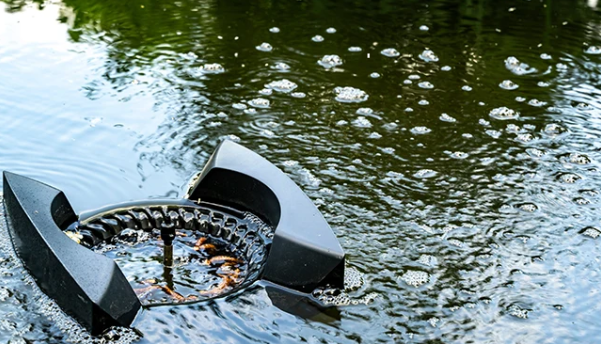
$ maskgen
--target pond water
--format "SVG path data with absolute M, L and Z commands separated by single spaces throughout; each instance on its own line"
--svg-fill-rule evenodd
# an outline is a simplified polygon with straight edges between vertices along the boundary
M 321 0 L 291 1 L 196 0 L 162 1 L 77 0 L 45 1 L 2 0 L 0 10 L 0 168 L 33 177 L 64 190 L 78 212 L 117 202 L 154 197 L 181 197 L 188 179 L 200 169 L 220 140 L 234 140 L 258 152 L 286 172 L 318 205 L 348 253 L 347 265 L 363 276 L 364 284 L 350 295 L 357 298 L 377 294 L 369 303 L 340 308 L 339 317 L 300 318 L 274 307 L 261 284 L 217 302 L 147 309 L 135 325 L 144 337 L 123 330 L 106 337 L 103 342 L 177 343 L 188 342 L 237 343 L 585 343 L 601 338 L 600 270 L 601 134 L 601 18 L 596 0 L 424 1 Z M 0 276 L 0 343 L 39 343 L 90 342 L 88 338 L 36 290 L 6 245 L 6 228 L 1 226 Z

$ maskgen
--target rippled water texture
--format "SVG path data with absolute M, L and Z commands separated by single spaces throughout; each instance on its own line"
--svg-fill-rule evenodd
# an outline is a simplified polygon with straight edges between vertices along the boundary
M 304 319 L 275 308 L 262 285 L 214 302 L 178 307 L 156 307 L 145 312 L 138 323 L 143 343 L 195 342 L 228 343 L 282 342 L 338 343 L 589 343 L 601 338 L 601 306 L 598 302 L 600 280 L 601 124 L 601 20 L 596 1 L 318 1 L 161 1 L 73 0 L 37 2 L 4 0 L 0 5 L 0 168 L 34 177 L 64 190 L 78 211 L 132 199 L 181 196 L 186 181 L 203 166 L 218 141 L 235 140 L 273 161 L 304 189 L 328 219 L 348 255 L 347 263 L 361 274 L 365 284 L 352 291 L 354 299 L 377 294 L 367 302 L 340 308 L 339 314 Z M 66 342 L 63 323 L 38 307 L 35 294 L 17 263 L 5 252 L 0 255 L 0 342 Z

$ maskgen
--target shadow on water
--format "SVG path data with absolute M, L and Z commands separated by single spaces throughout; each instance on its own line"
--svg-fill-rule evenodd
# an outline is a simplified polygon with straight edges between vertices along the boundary
M 38 30 L 57 31 L 54 45 L 49 38 L 0 39 L 0 81 L 0 95 L 0 116 L 11 130 L 0 134 L 0 165 L 44 180 L 64 189 L 82 209 L 133 198 L 177 195 L 187 178 L 202 166 L 215 145 L 224 138 L 238 141 L 273 161 L 299 183 L 324 213 L 348 253 L 349 264 L 364 275 L 365 284 L 351 296 L 359 297 L 375 291 L 380 297 L 367 305 L 340 308 L 340 318 L 323 322 L 297 318 L 274 307 L 262 286 L 223 301 L 192 306 L 155 308 L 145 313 L 140 326 L 145 342 L 288 342 L 535 343 L 586 342 L 601 335 L 596 321 L 601 312 L 594 300 L 599 277 L 599 205 L 600 65 L 599 12 L 592 1 L 403 1 L 179 1 L 173 2 L 67 1 L 57 2 L 7 1 L 0 20 L 15 20 L 9 30 L 25 30 L 16 21 L 49 12 L 54 20 L 40 21 Z M 45 319 L 32 319 L 31 332 L 50 327 L 36 341 L 62 342 L 61 334 Z M 25 337 L 25 323 L 0 332 L 0 340 Z M 3 300 L 0 288 L 0 314 L 11 311 L 10 302 L 26 302 L 11 295 Z M 66 134 L 46 136 L 49 127 Z M 31 143 L 12 144 L 29 135 Z M 336 87 L 354 87 L 336 94 Z M 17 281 L 4 289 L 18 288 Z

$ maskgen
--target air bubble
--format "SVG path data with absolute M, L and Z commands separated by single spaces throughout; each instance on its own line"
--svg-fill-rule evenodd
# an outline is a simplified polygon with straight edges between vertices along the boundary
M 582 179 L 583 178 L 574 173 L 566 172 L 568 173 L 561 173 L 557 175 L 557 180 L 558 180 L 564 183 L 571 184 L 575 183 Z
M 423 81 L 419 83 L 418 82 L 418 86 L 421 88 L 426 89 L 433 89 L 434 87 L 434 85 L 427 81 Z
M 272 33 L 279 33 L 280 31 L 281 30 L 277 27 L 273 27 L 268 30 Z
M 201 67 L 200 68 L 201 73 L 206 74 L 219 74 L 224 72 L 225 70 L 223 66 L 217 63 L 212 63 L 210 64 L 205 64 Z
M 590 237 L 594 239 L 598 238 L 601 234 L 601 232 L 598 228 L 592 227 L 587 227 L 582 230 L 581 229 L 581 234 Z
M 352 122 L 355 127 L 364 128 L 368 128 L 372 127 L 372 125 L 370 121 L 366 118 L 362 116 L 360 116 Z
M 320 35 L 316 35 L 310 39 L 314 42 L 322 42 L 324 41 L 324 37 Z
M 260 98 L 256 98 L 254 99 L 253 99 L 248 102 L 249 104 L 250 105 L 256 108 L 269 108 L 270 104 L 270 102 L 268 99 Z
M 348 50 L 350 52 L 361 52 L 362 50 L 362 48 L 361 47 L 353 46 L 351 47 L 349 47 Z
M 586 54 L 594 55 L 598 55 L 601 54 L 601 47 L 597 46 L 589 46 L 585 51 Z
M 516 205 L 515 207 L 523 211 L 528 212 L 536 212 L 534 211 L 538 210 L 538 206 L 536 204 L 527 202 L 525 203 L 521 203 Z
M 338 66 L 343 64 L 343 62 L 341 58 L 337 55 L 325 55 L 317 62 L 318 64 L 327 69 Z
M 416 178 L 425 179 L 434 177 L 438 174 L 436 171 L 429 169 L 419 169 L 413 176 Z
M 269 83 L 265 85 L 266 88 L 271 89 L 277 92 L 284 93 L 288 93 L 294 90 L 298 85 L 295 83 L 286 79 L 282 79 L 280 80 L 274 81 Z
M 540 58 L 544 60 L 548 60 L 552 59 L 552 56 L 548 54 L 544 53 L 543 52 L 540 56 Z
M 499 85 L 500 88 L 507 90 L 514 90 L 520 87 L 518 86 L 520 85 L 515 84 L 513 81 L 509 80 L 503 80 Z
M 441 71 L 450 71 L 452 68 L 450 66 L 446 65 L 442 67 L 441 66 Z
M 444 113 L 439 116 L 440 121 L 449 122 L 451 123 L 456 122 L 456 119 L 452 117 L 445 113 Z
M 419 56 L 420 58 L 426 62 L 435 62 L 439 61 L 439 59 L 433 51 L 429 49 L 425 49 Z
M 490 111 L 489 116 L 496 119 L 501 120 L 506 120 L 515 119 L 519 117 L 519 112 L 513 110 L 506 107 L 500 107 L 494 109 Z
M 282 62 L 278 62 L 271 66 L 272 70 L 273 69 L 281 71 L 286 71 L 290 70 L 290 66 L 287 64 Z
M 429 275 L 427 272 L 416 270 L 410 270 L 404 273 L 402 277 L 401 275 L 401 280 L 405 282 L 408 286 L 418 287 L 428 282 L 429 280 Z
M 268 43 L 265 42 L 258 46 L 256 46 L 256 48 L 257 50 L 265 52 L 271 52 L 273 49 L 273 47 Z
M 528 64 L 520 62 L 516 57 L 510 56 L 505 60 L 505 64 L 506 68 L 514 74 L 517 75 L 525 75 L 535 73 L 538 71 L 536 69 L 529 66 Z
M 326 32 L 329 34 L 333 34 L 337 32 L 337 30 L 335 28 L 331 27 L 327 29 L 326 28 Z
M 306 96 L 307 95 L 303 92 L 292 92 L 290 95 L 295 98 L 305 98 Z
M 472 87 L 468 85 L 463 85 L 461 89 L 464 91 L 472 91 Z
M 371 79 L 372 78 L 379 78 L 382 76 L 379 73 L 375 72 L 374 72 L 369 75 Z
M 420 31 L 428 31 L 429 29 L 429 27 L 425 25 L 421 25 L 419 28 Z
M 547 105 L 547 103 L 543 101 L 540 101 L 536 99 L 532 99 L 528 101 L 528 104 L 535 107 L 541 107 Z
M 337 87 L 333 90 L 336 95 L 335 99 L 340 102 L 347 103 L 362 102 L 367 100 L 369 96 L 367 93 L 359 89 L 351 87 Z
M 450 154 L 450 157 L 456 159 L 464 159 L 470 156 L 469 155 L 469 154 L 459 151 L 457 151 Z
M 418 135 L 427 134 L 431 132 L 431 129 L 428 128 L 424 126 L 419 126 L 415 127 L 410 130 L 412 134 Z
M 392 48 L 386 48 L 381 51 L 381 54 L 387 57 L 396 57 L 400 56 L 400 54 L 396 49 Z

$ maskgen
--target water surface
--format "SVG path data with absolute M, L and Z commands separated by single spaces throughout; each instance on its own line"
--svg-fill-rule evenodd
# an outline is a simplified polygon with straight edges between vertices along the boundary
M 304 319 L 275 308 L 261 285 L 228 299 L 188 306 L 156 308 L 145 312 L 139 323 L 143 343 L 172 342 L 251 343 L 585 343 L 601 338 L 599 292 L 601 251 L 599 247 L 601 115 L 599 80 L 601 75 L 601 21 L 596 1 L 284 1 L 119 1 L 115 0 L 3 1 L 0 12 L 0 167 L 44 181 L 65 191 L 77 212 L 131 199 L 183 196 L 183 185 L 200 169 L 220 140 L 234 140 L 260 153 L 287 173 L 319 206 L 346 250 L 348 265 L 363 274 L 365 283 L 351 296 L 380 295 L 368 304 L 341 308 L 339 319 Z M 0 343 L 60 343 L 69 340 L 64 326 L 34 301 L 39 297 L 9 252 L 0 254 Z

